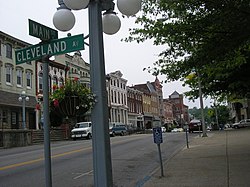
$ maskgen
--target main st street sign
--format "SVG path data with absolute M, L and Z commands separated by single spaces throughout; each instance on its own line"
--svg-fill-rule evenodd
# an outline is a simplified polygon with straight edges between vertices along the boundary
M 17 50 L 15 52 L 16 64 L 20 64 L 29 61 L 41 59 L 43 56 L 47 56 L 47 55 L 51 56 L 56 55 L 63 54 L 79 50 L 83 50 L 84 48 L 84 39 L 83 34 L 79 34 L 81 35 L 77 35 L 59 39 L 55 40 L 50 40 L 49 43 L 43 43 L 31 46 L 23 49 Z
M 44 41 L 46 41 L 54 39 L 58 39 L 58 31 L 41 24 L 30 19 L 28 20 L 29 22 L 29 35 L 39 38 Z

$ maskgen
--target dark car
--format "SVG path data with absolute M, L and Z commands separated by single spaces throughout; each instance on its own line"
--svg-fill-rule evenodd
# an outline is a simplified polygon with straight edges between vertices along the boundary
M 112 134 L 117 135 L 121 135 L 122 136 L 127 134 L 127 128 L 124 126 L 116 126 L 118 127 L 113 127 L 112 130 Z
M 191 120 L 189 124 L 189 128 L 188 126 L 189 130 L 189 132 L 192 133 L 195 131 L 202 131 L 202 127 L 201 122 L 200 120 L 193 119 L 195 120 Z

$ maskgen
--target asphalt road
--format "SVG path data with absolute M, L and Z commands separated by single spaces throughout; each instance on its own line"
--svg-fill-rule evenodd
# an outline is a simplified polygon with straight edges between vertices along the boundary
M 153 138 L 152 134 L 139 134 L 137 135 L 111 137 L 112 166 L 114 187 L 137 187 L 141 186 L 156 169 L 160 167 L 159 156 L 157 145 L 153 143 Z M 53 142 L 51 145 L 52 171 L 52 179 L 53 187 L 84 187 L 93 186 L 92 146 L 91 144 L 91 140 L 79 140 L 75 141 L 69 141 Z M 0 187 L 34 187 L 45 187 L 44 160 L 44 149 L 43 145 L 36 145 L 32 146 L 7 149 L 0 149 Z M 163 142 L 161 145 L 161 152 L 163 163 L 170 158 L 178 151 L 186 145 L 185 133 L 163 133 Z M 191 134 L 190 139 L 198 134 Z

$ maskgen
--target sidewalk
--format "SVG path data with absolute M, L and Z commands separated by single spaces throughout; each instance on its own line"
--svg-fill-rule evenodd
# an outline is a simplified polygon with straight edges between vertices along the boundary
M 160 168 L 152 174 L 150 180 L 145 183 L 143 187 L 250 187 L 250 128 L 238 129 L 240 130 L 231 129 L 220 131 L 216 131 L 208 132 L 208 137 L 200 137 L 198 136 L 189 143 L 189 149 L 185 148 L 164 164 L 164 177 L 161 177 L 161 172 Z

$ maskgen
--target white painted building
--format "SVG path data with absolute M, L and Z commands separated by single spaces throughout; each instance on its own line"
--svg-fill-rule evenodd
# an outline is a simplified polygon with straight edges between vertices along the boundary
M 108 87 L 107 85 L 108 95 L 109 117 L 109 121 L 112 122 L 120 122 L 126 124 L 128 124 L 128 114 L 127 95 L 127 88 L 126 83 L 127 85 L 127 80 L 121 77 L 124 75 L 119 71 L 115 71 L 108 74 L 107 77 L 108 83 L 107 81 Z

